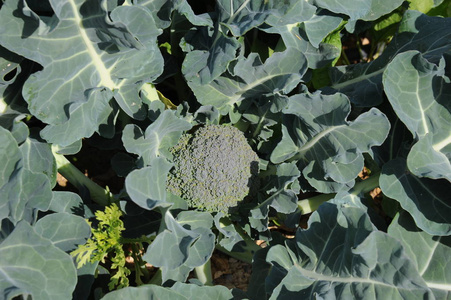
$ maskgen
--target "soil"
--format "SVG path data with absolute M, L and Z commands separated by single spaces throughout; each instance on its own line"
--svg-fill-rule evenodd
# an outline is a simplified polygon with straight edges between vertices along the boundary
M 252 265 L 238 260 L 218 251 L 214 251 L 211 261 L 212 265 L 212 273 L 215 285 L 221 285 L 225 286 L 230 289 L 233 288 L 237 288 L 246 291 L 248 286 L 252 270 Z

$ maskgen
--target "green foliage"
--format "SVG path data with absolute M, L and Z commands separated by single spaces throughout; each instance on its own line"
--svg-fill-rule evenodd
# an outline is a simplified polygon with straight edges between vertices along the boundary
M 108 256 L 111 262 L 111 269 L 116 270 L 115 274 L 111 278 L 109 285 L 109 289 L 122 288 L 129 285 L 129 280 L 127 276 L 132 272 L 125 266 L 126 260 L 125 254 L 123 250 L 123 245 L 121 242 L 121 234 L 124 229 L 124 224 L 120 219 L 122 212 L 115 203 L 110 206 L 105 207 L 105 211 L 97 211 L 95 215 L 98 222 L 97 228 L 93 228 L 91 222 L 88 222 L 92 229 L 92 237 L 83 245 L 79 245 L 78 249 L 71 252 L 72 256 L 76 257 L 77 264 L 77 268 L 81 268 L 85 264 L 89 262 L 94 263 L 99 261 L 105 264 L 105 260 Z
M 184 134 L 180 139 L 177 145 L 171 148 L 175 167 L 169 172 L 167 188 L 170 192 L 185 199 L 191 207 L 212 212 L 222 212 L 227 213 L 248 195 L 253 196 L 258 188 L 259 159 L 257 154 L 252 150 L 242 132 L 233 126 L 213 125 L 208 125 L 198 129 L 193 133 Z
M 144 299 L 305 299 L 451 299 L 451 197 L 451 66 L 451 4 L 449 0 L 150 0 L 0 0 L 0 227 L 0 299 Z M 216 250 L 254 265 L 247 292 L 215 285 L 209 263 Z M 267 246 L 264 250 L 254 241 L 263 239 Z M 63 187 L 60 174 L 72 184 Z

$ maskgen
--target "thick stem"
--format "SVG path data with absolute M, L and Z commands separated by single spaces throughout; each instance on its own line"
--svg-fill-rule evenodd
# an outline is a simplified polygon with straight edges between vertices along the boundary
M 64 155 L 58 154 L 56 149 L 52 147 L 52 151 L 55 158 L 57 164 L 58 172 L 68 180 L 72 184 L 79 190 L 88 190 L 91 200 L 95 202 L 100 205 L 107 206 L 113 202 L 113 194 L 95 183 L 87 177 L 78 169 L 67 160 Z
M 147 283 L 147 284 L 162 285 L 162 272 L 161 268 L 159 269 L 158 269 L 154 275 Z
M 257 245 L 253 239 L 247 235 L 247 234 L 243 229 L 238 226 L 235 226 L 236 231 L 237 231 L 243 240 L 244 245 L 240 247 L 243 251 L 230 251 L 221 246 L 218 242 L 215 247 L 215 248 L 231 257 L 250 264 L 252 263 L 255 252 L 261 249 L 261 247 Z
M 203 265 L 199 266 L 194 269 L 195 273 L 198 280 L 204 285 L 212 286 L 213 284 L 213 278 L 211 268 L 211 261 L 210 259 Z
M 334 198 L 336 194 L 323 194 L 298 201 L 298 206 L 302 213 L 303 214 L 307 214 L 312 212 L 316 210 L 321 204 Z M 366 193 L 371 191 L 379 186 L 379 181 L 380 173 L 376 173 L 367 179 L 360 182 L 355 185 L 349 192 L 349 194 L 354 195 L 358 195 L 362 193 Z

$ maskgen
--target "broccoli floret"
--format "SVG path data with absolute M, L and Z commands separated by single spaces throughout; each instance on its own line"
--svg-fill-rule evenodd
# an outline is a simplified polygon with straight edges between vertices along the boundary
M 243 133 L 235 127 L 227 125 L 207 125 L 198 129 L 193 133 L 185 133 L 176 145 L 170 149 L 173 156 L 174 166 L 169 173 L 167 187 L 169 192 L 185 199 L 190 207 L 208 211 L 230 213 L 230 209 L 235 208 L 239 202 L 249 195 L 253 195 L 258 189 L 259 158 L 249 145 Z

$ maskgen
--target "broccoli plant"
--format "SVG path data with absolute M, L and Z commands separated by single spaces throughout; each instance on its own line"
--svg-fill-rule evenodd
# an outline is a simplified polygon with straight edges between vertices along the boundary
M 451 82 L 451 2 L 446 0 L 283 0 L 101 0 L 1 0 L 0 5 L 0 239 L 0 299 L 32 298 L 36 300 L 87 299 L 315 299 L 449 299 L 451 294 L 451 198 Z M 253 265 L 247 291 L 215 286 L 210 265 L 216 249 Z M 61 175 L 70 182 L 61 185 Z
M 235 127 L 226 125 L 207 125 L 198 129 L 193 133 L 185 133 L 174 147 L 170 150 L 173 156 L 174 168 L 169 172 L 167 188 L 170 192 L 188 201 L 188 206 L 213 212 L 222 212 L 227 213 L 246 197 L 255 195 L 259 185 L 258 173 L 259 169 L 259 157 L 250 147 L 243 133 Z

